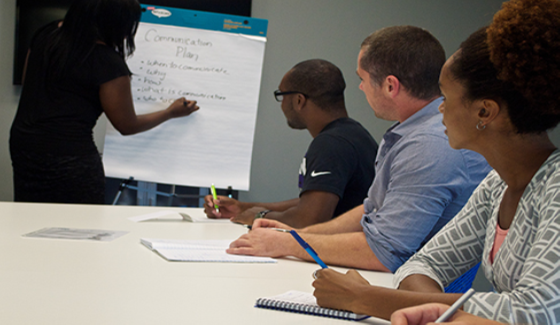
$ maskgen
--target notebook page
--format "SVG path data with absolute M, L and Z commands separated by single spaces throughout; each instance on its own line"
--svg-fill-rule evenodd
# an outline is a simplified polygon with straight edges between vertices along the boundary
M 151 249 L 221 249 L 225 250 L 229 248 L 229 244 L 235 240 L 184 240 L 162 239 L 157 239 L 145 238 L 141 239 L 141 243 L 148 246 Z
M 316 302 L 316 298 L 310 293 L 298 291 L 288 291 L 288 292 L 278 295 L 271 297 L 266 297 L 265 299 L 275 300 L 279 301 L 283 301 L 293 303 L 305 304 L 314 306 L 318 306 Z
M 209 262 L 237 262 L 260 263 L 274 263 L 278 261 L 268 257 L 245 256 L 239 255 L 231 255 L 226 253 L 226 249 L 233 240 L 177 240 L 155 239 L 141 239 L 141 243 L 150 249 L 156 251 L 167 260 L 174 261 Z
M 246 256 L 226 254 L 225 249 L 219 250 L 193 250 L 159 249 L 158 252 L 159 253 L 168 260 L 173 261 L 205 262 L 229 262 L 252 263 L 275 263 L 277 260 L 267 257 Z
M 208 218 L 202 209 L 191 209 L 187 212 L 180 212 L 168 210 L 164 210 L 141 215 L 137 216 L 129 217 L 128 219 L 135 222 L 140 222 L 152 220 L 169 220 L 186 221 L 198 223 L 221 223 L 226 224 L 233 223 L 228 219 L 214 219 Z

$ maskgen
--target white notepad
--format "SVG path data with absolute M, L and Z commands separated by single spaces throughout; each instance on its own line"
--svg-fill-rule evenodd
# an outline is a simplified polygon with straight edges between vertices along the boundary
M 288 291 L 288 292 L 272 297 L 264 297 L 258 299 L 255 306 L 259 308 L 264 308 L 291 312 L 307 314 L 326 317 L 357 321 L 368 318 L 370 316 L 357 314 L 352 312 L 321 307 L 317 305 L 315 297 L 310 293 L 295 291 Z
M 267 257 L 245 256 L 227 254 L 225 251 L 233 240 L 175 240 L 153 239 L 141 239 L 141 243 L 150 249 L 156 252 L 166 259 L 170 261 L 197 262 L 227 262 L 250 263 L 276 263 L 277 260 Z

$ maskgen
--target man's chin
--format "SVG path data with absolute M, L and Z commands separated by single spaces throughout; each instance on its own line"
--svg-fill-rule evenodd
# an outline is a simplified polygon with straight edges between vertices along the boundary
M 298 130 L 302 130 L 306 129 L 306 127 L 301 125 L 295 124 L 288 122 L 288 126 L 293 129 Z

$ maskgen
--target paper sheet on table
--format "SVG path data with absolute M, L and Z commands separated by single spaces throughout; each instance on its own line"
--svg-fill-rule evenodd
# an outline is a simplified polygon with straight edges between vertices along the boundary
M 211 219 L 207 217 L 204 213 L 202 209 L 198 210 L 190 210 L 187 212 L 180 212 L 168 210 L 157 211 L 157 212 L 130 217 L 128 219 L 135 222 L 139 222 L 151 220 L 171 220 L 184 221 L 198 223 L 222 223 L 226 224 L 231 223 L 229 219 Z
M 150 249 L 158 253 L 167 260 L 172 261 L 197 262 L 228 262 L 251 263 L 276 263 L 277 260 L 267 257 L 245 256 L 227 254 L 225 251 L 233 240 L 176 240 L 152 239 L 142 238 L 141 243 Z
M 25 237 L 45 238 L 56 239 L 81 240 L 102 241 L 109 242 L 129 232 L 123 231 L 102 230 L 92 229 L 81 229 L 57 227 L 52 227 L 50 228 L 45 228 L 23 235 Z
M 234 189 L 248 190 L 253 142 L 266 37 L 248 37 L 237 34 L 190 28 L 146 23 L 140 23 L 136 37 L 136 52 L 127 62 L 132 73 L 132 90 L 137 115 L 164 109 L 176 99 L 183 96 L 190 100 L 197 100 L 201 109 L 189 116 L 170 120 L 149 131 L 130 136 L 122 136 L 108 123 L 106 134 L 103 159 L 106 176 L 126 179 L 132 176 L 137 180 L 188 186 L 205 187 L 212 183 L 221 189 L 230 186 Z

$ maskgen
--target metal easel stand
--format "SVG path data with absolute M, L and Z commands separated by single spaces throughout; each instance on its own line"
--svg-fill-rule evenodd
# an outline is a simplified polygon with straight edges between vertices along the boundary
M 172 184 L 171 193 L 157 191 L 157 183 L 138 181 L 138 187 L 130 184 L 134 179 L 131 177 L 128 179 L 124 179 L 121 183 L 112 204 L 116 206 L 123 192 L 126 188 L 137 191 L 137 204 L 140 206 L 157 206 L 157 196 L 162 196 L 170 198 L 168 204 L 170 207 L 174 198 L 184 198 L 191 199 L 193 198 L 198 199 L 198 203 L 199 207 L 203 207 L 204 203 L 204 197 L 210 193 L 210 188 L 199 188 L 199 195 L 180 194 L 176 194 L 175 191 L 176 186 Z

